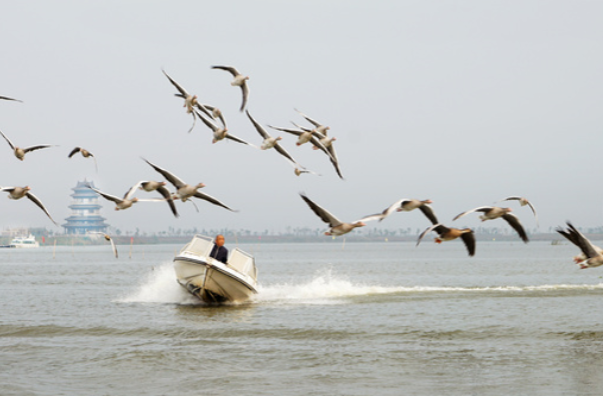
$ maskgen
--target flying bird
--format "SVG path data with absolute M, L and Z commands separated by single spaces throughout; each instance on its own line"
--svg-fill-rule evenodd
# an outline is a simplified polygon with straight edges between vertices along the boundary
M 453 218 L 453 222 L 454 221 L 470 213 L 477 212 L 484 213 L 478 217 L 483 221 L 492 220 L 499 218 L 503 218 L 518 234 L 525 243 L 529 242 L 528 236 L 525 231 L 518 218 L 514 215 L 510 213 L 513 210 L 510 208 L 504 208 L 492 206 L 481 206 L 462 213 Z
M 23 187 L 6 187 L 0 188 L 0 191 L 9 192 L 8 199 L 18 200 L 24 197 L 26 197 L 44 211 L 44 212 L 53 223 L 58 226 L 58 223 L 56 223 L 40 200 L 36 196 L 30 192 L 31 188 L 28 186 Z
M 331 128 L 329 127 L 324 125 L 313 119 L 296 109 L 293 109 L 297 112 L 310 123 L 314 126 L 313 132 L 316 132 L 321 134 L 325 136 L 327 135 L 327 131 Z
M 321 174 L 317 173 L 302 166 L 296 162 L 293 162 L 287 159 L 287 162 L 294 168 L 294 172 L 296 176 L 299 176 L 306 173 L 313 174 L 319 176 L 321 176 Z
M 193 119 L 193 124 L 188 132 L 190 133 L 194 127 L 196 123 L 196 114 L 194 111 L 195 108 L 199 110 L 208 116 L 212 118 L 211 112 L 203 105 L 198 102 L 198 96 L 189 94 L 185 89 L 174 80 L 162 69 L 162 71 L 167 78 L 170 82 L 179 92 L 176 96 L 184 99 L 184 103 L 183 107 L 186 107 L 187 113 L 192 115 Z
M 231 86 L 237 86 L 241 87 L 242 93 L 242 103 L 240 109 L 241 113 L 245 108 L 249 93 L 249 89 L 247 84 L 247 80 L 249 80 L 249 76 L 243 76 L 236 68 L 229 66 L 211 66 L 212 69 L 219 69 L 227 71 L 232 74 L 234 78 L 232 82 L 231 81 Z
M 161 202 L 166 200 L 164 199 L 139 199 L 133 196 L 143 181 L 140 181 L 135 184 L 126 192 L 122 198 L 112 195 L 103 192 L 89 185 L 88 188 L 89 188 L 106 199 L 115 203 L 115 210 L 124 210 L 130 208 L 134 204 L 138 202 Z
M 376 220 L 383 221 L 384 219 L 395 211 L 399 212 L 404 211 L 411 211 L 417 208 L 422 211 L 425 216 L 434 224 L 438 222 L 433 210 L 428 204 L 432 203 L 431 200 L 405 199 L 400 199 L 389 206 L 380 213 L 375 214 L 365 217 L 365 221 Z
M 25 154 L 31 151 L 51 147 L 54 145 L 38 145 L 25 148 L 21 148 L 17 146 L 13 145 L 13 144 L 0 130 L 0 133 L 4 138 L 7 142 L 13 151 L 15 156 L 16 157 L 23 162 Z
M 567 222 L 568 227 L 565 229 L 559 227 L 555 230 L 562 235 L 575 245 L 579 247 L 582 253 L 581 255 L 574 257 L 574 261 L 583 269 L 597 267 L 603 265 L 603 250 L 597 246 L 594 245 L 579 231 L 569 222 Z
M 196 185 L 189 185 L 172 173 L 155 165 L 143 158 L 143 160 L 164 177 L 176 188 L 176 196 L 183 202 L 185 202 L 193 197 L 205 200 L 213 204 L 234 212 L 237 211 L 230 208 L 212 196 L 199 192 L 198 189 L 205 187 L 205 183 L 199 183 Z
M 87 150 L 80 147 L 75 147 L 70 153 L 67 158 L 69 158 L 73 157 L 76 153 L 80 152 L 84 158 L 87 158 L 92 157 L 94 161 L 96 170 L 97 172 L 98 170 L 97 164 L 95 156 L 92 153 Z
M 0 96 L 0 100 L 4 100 L 11 101 L 21 102 L 22 104 L 22 101 L 17 99 L 12 98 L 4 96 Z
M 516 200 L 520 202 L 520 206 L 529 206 L 533 213 L 535 217 L 537 223 L 538 225 L 538 219 L 536 211 L 534 206 L 533 205 L 527 198 L 519 196 L 509 196 L 497 202 L 499 202 L 512 200 Z
M 88 234 L 98 234 L 103 236 L 105 240 L 109 241 L 111 244 L 113 252 L 115 256 L 115 258 L 118 258 L 118 252 L 115 244 L 113 240 L 108 234 L 101 232 L 95 232 L 89 231 Z
M 171 210 L 175 217 L 179 217 L 174 201 L 170 192 L 165 186 L 167 182 L 147 181 L 142 181 L 139 188 L 147 192 L 151 192 L 156 191 L 161 194 L 168 203 Z
M 282 139 L 280 136 L 275 138 L 269 135 L 265 129 L 253 118 L 246 109 L 246 114 L 254 126 L 257 131 L 264 139 L 262 144 L 260 147 L 261 150 L 265 150 L 273 148 L 280 154 L 292 163 L 297 164 L 297 161 L 293 159 L 289 153 L 277 142 Z
M 220 120 L 224 128 L 226 128 L 226 122 L 223 116 L 223 114 L 219 108 L 206 104 L 204 104 L 200 106 L 202 106 L 206 109 L 208 110 L 208 114 L 214 121 L 216 118 Z
M 295 126 L 300 129 L 282 128 L 268 125 L 270 128 L 292 134 L 298 136 L 298 140 L 295 145 L 300 146 L 310 141 L 314 147 L 323 151 L 328 156 L 336 171 L 339 177 L 343 179 L 342 173 L 341 173 L 336 153 L 332 143 L 335 138 L 328 140 L 328 148 L 322 142 L 325 136 L 317 132 L 300 126 L 294 123 Z
M 439 223 L 436 223 L 424 230 L 418 238 L 416 246 L 418 246 L 425 235 L 433 230 L 439 235 L 433 240 L 439 244 L 444 241 L 448 241 L 456 239 L 460 237 L 465 245 L 467 249 L 469 256 L 474 256 L 476 247 L 476 244 L 474 234 L 472 230 L 468 228 L 460 229 L 447 227 Z
M 328 224 L 330 228 L 325 234 L 326 235 L 340 236 L 350 232 L 355 228 L 365 226 L 364 219 L 357 220 L 351 223 L 343 222 L 338 219 L 328 211 L 312 201 L 304 193 L 300 193 L 301 197 L 315 214 L 324 222 Z
M 227 127 L 219 127 L 209 120 L 207 119 L 201 114 L 197 112 L 197 116 L 213 131 L 213 138 L 212 143 L 216 143 L 220 141 L 225 139 L 229 139 L 236 142 L 248 145 L 252 147 L 257 148 L 256 146 L 241 139 L 229 133 Z

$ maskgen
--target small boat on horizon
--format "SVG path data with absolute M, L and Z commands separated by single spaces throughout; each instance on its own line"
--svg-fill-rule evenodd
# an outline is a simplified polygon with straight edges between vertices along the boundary
M 207 303 L 218 303 L 243 302 L 249 299 L 252 295 L 257 294 L 257 270 L 253 256 L 238 248 L 233 249 L 225 264 L 209 256 L 214 246 L 213 239 L 202 235 L 196 235 L 188 244 L 183 247 L 173 260 L 178 283 L 190 293 Z
M 32 234 L 27 235 L 29 236 L 18 236 L 13 238 L 8 246 L 8 247 L 23 248 L 39 248 L 40 246 L 39 242 L 38 242 Z

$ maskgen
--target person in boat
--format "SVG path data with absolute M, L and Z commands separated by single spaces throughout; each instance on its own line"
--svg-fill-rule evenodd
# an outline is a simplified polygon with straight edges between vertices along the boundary
M 225 239 L 223 235 L 220 234 L 216 236 L 214 243 L 215 244 L 209 256 L 221 262 L 226 264 L 228 257 L 228 248 L 224 247 Z

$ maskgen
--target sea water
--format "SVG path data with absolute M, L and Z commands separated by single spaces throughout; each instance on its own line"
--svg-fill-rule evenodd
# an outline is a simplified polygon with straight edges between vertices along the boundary
M 135 246 L 130 255 L 126 246 L 119 246 L 120 259 L 113 257 L 110 246 L 64 247 L 25 250 L 7 249 L 0 250 L 0 395 L 280 395 L 603 395 L 603 278 L 603 268 L 580 270 L 570 259 L 579 252 L 574 246 L 537 242 L 478 242 L 476 257 L 468 257 L 462 243 L 455 241 L 437 245 L 425 240 L 418 248 L 412 243 L 345 243 L 342 238 L 321 243 L 285 244 L 242 244 L 238 246 L 254 255 L 259 272 L 259 293 L 247 303 L 219 306 L 204 305 L 177 284 L 171 262 L 180 245 Z

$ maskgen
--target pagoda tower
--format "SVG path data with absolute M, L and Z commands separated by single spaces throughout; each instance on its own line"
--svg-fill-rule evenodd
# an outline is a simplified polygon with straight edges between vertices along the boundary
M 62 225 L 65 229 L 66 234 L 85 234 L 90 231 L 95 232 L 106 232 L 108 225 L 104 222 L 105 218 L 100 215 L 101 206 L 98 202 L 98 195 L 87 186 L 95 187 L 93 182 L 82 181 L 77 183 L 76 187 L 72 189 L 75 192 L 70 196 L 74 198 L 69 207 L 72 211 L 71 216 L 65 219 L 67 223 Z

